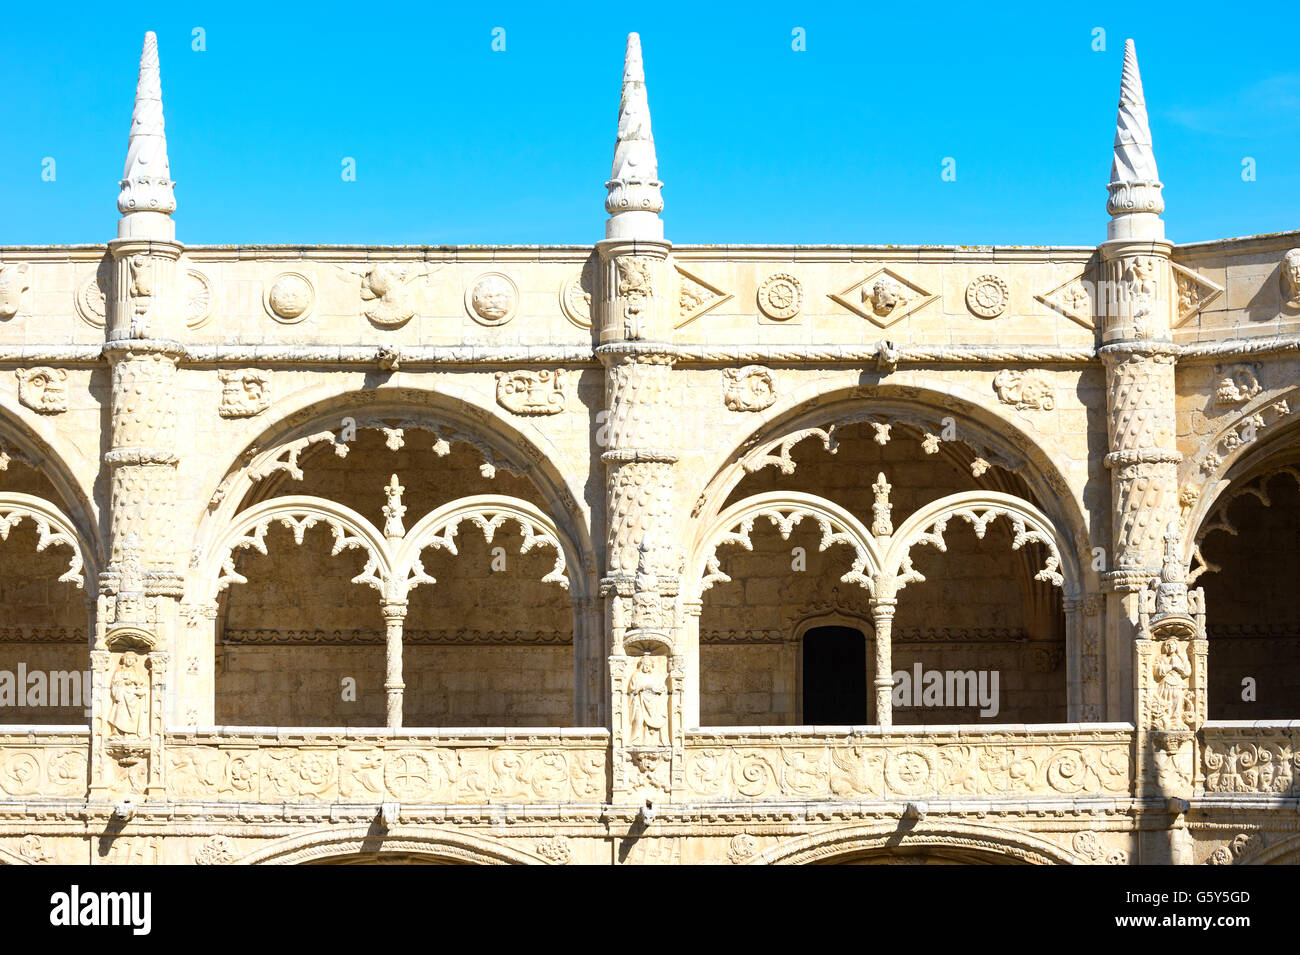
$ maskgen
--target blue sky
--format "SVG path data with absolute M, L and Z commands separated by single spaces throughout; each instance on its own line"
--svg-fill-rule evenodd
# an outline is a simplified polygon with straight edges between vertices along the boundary
M 603 183 L 609 174 L 626 32 L 641 32 L 664 195 L 667 238 L 679 243 L 1093 244 L 1105 237 L 1104 206 L 1124 38 L 1136 39 L 1173 240 L 1192 241 L 1300 228 L 1300 5 L 1037 4 L 1024 9 L 948 4 L 643 3 L 635 4 L 226 4 L 20 4 L 6 9 L 0 43 L 5 90 L 0 109 L 7 135 L 0 151 L 0 244 L 100 242 L 111 239 L 143 31 L 158 33 L 170 160 L 178 196 L 177 237 L 188 243 L 514 244 L 594 242 L 603 236 Z M 356 182 L 341 178 L 343 157 L 356 159 Z M 956 181 L 940 177 L 946 156 L 956 160 Z M 806 51 L 791 50 L 794 28 L 805 30 Z M 505 29 L 505 52 L 491 50 L 495 27 Z M 55 181 L 41 180 L 45 157 L 55 159 Z M 1106 51 L 1092 50 L 1097 27 L 1106 30 Z M 1255 181 L 1242 181 L 1245 158 L 1254 159 Z M 206 51 L 193 51 L 195 27 L 204 30 Z

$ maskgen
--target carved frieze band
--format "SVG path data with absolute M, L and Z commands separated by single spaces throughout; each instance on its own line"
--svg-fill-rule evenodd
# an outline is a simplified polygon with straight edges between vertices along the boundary
M 899 797 L 1013 797 L 1048 792 L 1072 796 L 1129 794 L 1132 784 L 1130 745 L 1127 735 L 1103 735 L 1040 742 L 1030 739 L 980 738 L 976 734 L 941 743 L 918 736 L 886 739 L 855 737 L 821 741 L 699 735 L 687 740 L 686 784 L 691 795 L 705 799 L 876 798 Z
M 607 797 L 605 743 L 578 745 L 560 738 L 539 740 L 535 745 L 512 745 L 486 740 L 455 745 L 410 745 L 377 739 L 344 745 L 328 737 L 304 740 L 300 746 L 275 745 L 274 739 L 255 743 L 238 739 L 213 742 L 169 741 L 167 787 L 170 798 L 277 803 L 330 801 L 480 804 L 492 802 L 599 803 Z

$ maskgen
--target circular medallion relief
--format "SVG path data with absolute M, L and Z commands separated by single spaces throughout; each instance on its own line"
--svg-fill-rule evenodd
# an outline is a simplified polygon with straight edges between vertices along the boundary
M 277 321 L 286 324 L 296 323 L 305 319 L 314 307 L 314 290 L 309 278 L 297 272 L 286 272 L 279 275 L 264 293 L 264 306 L 269 314 Z
M 516 313 L 518 304 L 518 291 L 513 281 L 508 277 L 500 273 L 490 272 L 479 276 L 467 291 L 465 299 L 466 309 L 472 319 L 481 324 L 492 326 L 502 325 L 510 321 Z
M 800 281 L 794 276 L 788 273 L 779 272 L 768 276 L 758 289 L 757 300 L 760 310 L 770 319 L 781 321 L 787 320 L 798 314 L 802 307 L 803 293 Z
M 101 274 L 105 271 L 101 268 L 99 273 L 92 275 L 82 282 L 77 291 L 75 298 L 76 309 L 80 318 L 92 327 L 103 328 L 106 323 L 106 294 L 108 276 Z
M 580 273 L 569 278 L 562 285 L 560 291 L 560 303 L 563 314 L 571 323 L 580 328 L 588 329 L 592 326 L 591 309 L 592 293 L 594 278 L 590 260 Z
M 186 322 L 188 328 L 193 329 L 201 327 L 211 318 L 213 311 L 213 297 L 211 284 L 207 277 L 196 270 L 191 269 L 186 272 L 184 291 Z
M 1006 283 L 997 275 L 987 274 L 974 279 L 968 286 L 966 292 L 966 301 L 968 309 L 976 316 L 987 319 L 995 318 L 1005 310 L 1009 301 L 1009 295 Z

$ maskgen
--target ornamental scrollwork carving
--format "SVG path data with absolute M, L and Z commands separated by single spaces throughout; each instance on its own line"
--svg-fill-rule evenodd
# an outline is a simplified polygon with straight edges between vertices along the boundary
M 168 747 L 167 788 L 170 796 L 232 802 L 312 802 L 322 799 L 351 801 L 442 802 L 466 805 L 486 805 L 493 802 L 597 802 L 605 794 L 605 748 L 595 741 L 572 742 L 543 733 L 526 744 L 485 746 L 481 739 L 454 740 L 416 747 L 379 738 L 343 742 L 331 736 L 305 737 L 298 746 L 272 745 L 250 748 L 241 737 L 215 736 L 199 741 L 175 739 Z M 214 864 L 221 864 L 230 845 L 213 836 L 203 847 Z
M 553 415 L 564 411 L 566 400 L 566 371 L 562 370 L 519 370 L 496 372 L 496 399 L 503 408 L 520 415 Z
M 1005 738 L 973 734 L 961 742 L 934 743 L 921 736 L 885 742 L 851 738 L 790 744 L 757 734 L 740 738 L 699 735 L 687 744 L 685 780 L 688 792 L 703 799 L 758 799 L 811 798 L 834 799 L 943 797 L 970 798 L 1027 794 L 1045 791 L 1066 795 L 1099 795 L 1128 793 L 1132 785 L 1132 764 L 1127 742 L 1121 737 L 1082 737 L 1049 744 L 1029 739 L 1010 744 Z
M 360 550 L 367 556 L 366 565 L 350 582 L 369 585 L 385 596 L 391 579 L 382 540 L 361 516 L 351 510 L 324 500 L 304 497 L 288 497 L 270 500 L 240 515 L 240 521 L 224 543 L 218 547 L 219 570 L 214 583 L 213 597 L 234 583 L 248 583 L 247 579 L 236 570 L 235 564 L 238 551 L 249 549 L 268 556 L 266 537 L 272 525 L 278 524 L 290 529 L 295 545 L 302 546 L 306 531 L 319 524 L 329 527 L 333 540 L 329 555 L 336 556 L 345 550 Z
M 313 445 L 328 443 L 337 457 L 345 458 L 351 449 L 350 443 L 361 430 L 373 430 L 383 432 L 387 449 L 396 452 L 406 446 L 408 432 L 419 431 L 432 435 L 433 439 L 430 449 L 438 457 L 447 457 L 455 443 L 463 443 L 475 449 L 483 457 L 478 470 L 485 479 L 493 479 L 499 470 L 518 475 L 523 473 L 523 467 L 502 454 L 477 436 L 454 426 L 432 421 L 376 417 L 364 418 L 343 418 L 343 427 L 338 431 L 320 431 L 288 441 L 268 449 L 251 449 L 240 468 L 227 474 L 213 494 L 208 504 L 209 510 L 215 510 L 225 499 L 238 478 L 244 477 L 251 483 L 257 483 L 273 475 L 283 473 L 293 480 L 302 481 L 306 475 L 299 461 L 304 452 Z

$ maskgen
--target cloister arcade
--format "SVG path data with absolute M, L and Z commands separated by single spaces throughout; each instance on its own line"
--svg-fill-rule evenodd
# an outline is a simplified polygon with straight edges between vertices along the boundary
M 604 648 L 592 606 L 595 529 L 557 524 L 547 508 L 557 498 L 535 484 L 540 469 L 516 464 L 501 440 L 395 406 L 382 414 L 342 397 L 277 439 L 251 446 L 222 478 L 198 524 L 190 645 L 192 688 L 211 687 L 210 726 L 594 726 L 603 710 Z M 698 726 L 812 725 L 804 710 L 829 707 L 841 725 L 881 723 L 881 675 L 923 669 L 999 672 L 1002 692 L 996 723 L 1057 723 L 1081 715 L 1081 647 L 1064 610 L 1089 586 L 1076 524 L 1050 495 L 1055 521 L 1042 510 L 1047 479 L 1006 464 L 1017 453 L 973 419 L 960 421 L 971 441 L 935 439 L 956 417 L 924 415 L 888 395 L 798 409 L 746 438 L 728 473 L 717 472 L 699 496 L 722 502 L 715 514 L 694 513 L 688 614 L 697 603 Z M 1273 435 L 1230 468 L 1212 507 L 1202 507 L 1188 563 L 1207 591 L 1212 718 L 1288 718 L 1300 687 L 1296 536 L 1300 523 L 1300 445 L 1293 428 Z M 84 583 L 100 556 L 48 474 L 56 470 L 47 450 L 37 466 L 10 425 L 0 483 L 6 625 L 0 671 L 84 672 L 95 612 Z M 851 632 L 863 672 L 831 702 L 804 698 L 821 691 L 805 670 L 805 641 L 825 628 Z M 973 698 L 963 706 L 891 707 L 887 721 L 901 725 L 986 722 Z M 6 708 L 6 722 L 66 724 L 85 720 L 89 699 L 67 705 Z M 874 591 L 883 575 L 897 580 L 884 614 Z M 1255 699 L 1242 699 L 1243 680 L 1254 681 Z
M 1300 758 L 1300 234 L 1177 244 L 1165 239 L 1155 169 L 1134 48 L 1126 47 L 1106 239 L 1095 246 L 675 245 L 666 241 L 639 39 L 630 37 L 604 239 L 584 246 L 197 246 L 176 241 L 155 40 L 146 37 L 116 240 L 98 246 L 0 246 L 0 618 L 0 830 L 0 862 L 910 863 L 1238 864 L 1294 860 Z

